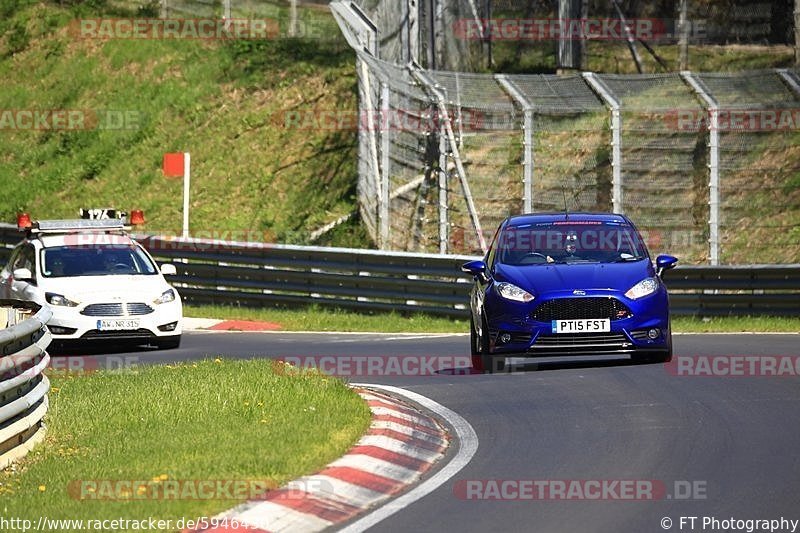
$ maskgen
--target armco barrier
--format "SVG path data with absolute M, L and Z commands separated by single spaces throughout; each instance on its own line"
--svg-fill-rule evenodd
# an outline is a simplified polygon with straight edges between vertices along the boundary
M 187 303 L 253 306 L 317 304 L 359 310 L 422 312 L 445 316 L 466 317 L 471 277 L 460 270 L 461 264 L 476 257 L 252 243 L 241 243 L 201 239 L 140 235 L 138 239 L 159 262 L 172 262 L 179 273 L 170 277 Z M 800 315 L 800 265 L 717 266 L 681 266 L 665 273 L 664 278 L 670 290 L 673 314 L 707 316 L 730 315 Z M 0 224 L 0 262 L 10 254 L 9 247 L 21 239 L 14 225 Z
M 16 300 L 0 300 L 0 330 L 0 470 L 23 456 L 44 436 L 43 418 L 48 408 L 49 381 L 43 372 L 50 362 L 46 349 L 50 342 L 51 336 L 45 325 L 51 315 L 50 308 Z

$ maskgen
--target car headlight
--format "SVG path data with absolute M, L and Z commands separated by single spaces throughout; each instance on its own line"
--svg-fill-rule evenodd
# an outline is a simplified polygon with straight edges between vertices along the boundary
M 658 281 L 654 278 L 645 278 L 629 289 L 625 294 L 625 296 L 631 299 L 638 299 L 653 293 L 658 289 Z
M 70 300 L 64 296 L 56 293 L 46 292 L 45 297 L 48 304 L 59 306 L 75 307 L 79 304 Z
M 155 304 L 161 304 L 170 302 L 175 300 L 175 292 L 173 289 L 169 289 L 164 292 L 157 298 L 154 301 Z
M 501 282 L 496 285 L 498 293 L 503 297 L 510 300 L 526 303 L 534 300 L 534 296 L 528 292 L 510 283 Z

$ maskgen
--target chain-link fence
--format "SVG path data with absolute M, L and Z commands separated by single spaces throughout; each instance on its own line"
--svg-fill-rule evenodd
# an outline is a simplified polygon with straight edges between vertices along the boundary
M 746 64 L 758 63 L 763 54 L 791 57 L 794 34 L 792 2 L 780 0 L 660 0 L 649 2 L 628 0 L 354 0 L 375 24 L 380 38 L 379 58 L 401 64 L 414 61 L 428 69 L 477 72 L 484 69 L 518 73 L 532 68 L 569 68 L 588 71 L 645 72 L 697 69 L 696 65 L 711 62 L 731 65 L 723 70 L 744 68 Z M 734 54 L 720 52 L 718 45 L 742 45 Z
M 639 75 L 576 73 L 565 75 L 492 75 L 423 69 L 412 63 L 402 66 L 375 56 L 387 53 L 386 42 L 367 13 L 353 14 L 347 4 L 335 1 L 331 7 L 358 58 L 362 117 L 360 134 L 359 199 L 362 218 L 380 248 L 451 253 L 480 253 L 500 221 L 511 214 L 533 211 L 592 210 L 625 212 L 644 232 L 653 253 L 674 252 L 686 263 L 779 263 L 800 261 L 800 135 L 800 79 L 796 70 L 772 69 L 740 73 L 694 74 L 689 71 Z

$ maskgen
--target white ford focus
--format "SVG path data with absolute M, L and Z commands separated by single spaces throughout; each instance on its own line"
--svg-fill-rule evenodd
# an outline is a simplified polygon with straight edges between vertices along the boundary
M 77 342 L 90 341 L 121 342 L 152 345 L 162 348 L 177 348 L 180 344 L 182 328 L 182 306 L 178 291 L 164 280 L 164 275 L 175 275 L 175 265 L 166 264 L 159 267 L 145 249 L 128 235 L 122 220 L 107 219 L 103 220 L 76 220 L 42 221 L 31 224 L 26 220 L 26 238 L 15 247 L 8 263 L 0 274 L 0 298 L 27 300 L 49 305 L 54 313 L 47 325 L 53 337 L 53 348 Z

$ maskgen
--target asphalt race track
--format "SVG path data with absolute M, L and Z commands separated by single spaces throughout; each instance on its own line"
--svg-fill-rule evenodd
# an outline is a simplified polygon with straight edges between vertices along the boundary
M 376 526 L 373 531 L 468 531 L 607 532 L 712 531 L 711 526 L 702 527 L 702 516 L 721 520 L 800 519 L 800 378 L 796 375 L 724 376 L 734 368 L 731 356 L 757 356 L 775 361 L 775 356 L 792 356 L 796 366 L 800 358 L 800 335 L 680 335 L 674 337 L 676 360 L 722 361 L 722 367 L 693 365 L 695 373 L 712 368 L 712 375 L 678 375 L 675 365 L 634 365 L 624 359 L 557 360 L 528 366 L 513 365 L 511 374 L 477 375 L 458 368 L 441 367 L 424 375 L 356 375 L 350 380 L 399 386 L 426 396 L 459 413 L 474 427 L 480 443 L 473 461 L 442 487 Z M 211 333 L 186 333 L 180 350 L 96 355 L 141 363 L 183 361 L 221 355 L 229 358 L 323 356 L 333 360 L 369 356 L 385 362 L 403 355 L 465 361 L 469 342 L 465 335 L 413 336 L 362 334 Z M 521 487 L 519 481 L 570 482 L 574 480 L 647 481 L 665 490 L 652 499 L 533 499 L 507 491 L 504 495 L 491 492 L 485 480 L 506 480 L 506 487 Z M 472 479 L 472 487 L 484 487 L 468 499 L 463 489 Z M 680 517 L 698 517 L 693 530 L 686 519 L 681 529 Z M 505 501 L 475 499 L 475 495 L 501 497 Z M 668 530 L 661 526 L 665 517 L 673 521 Z

